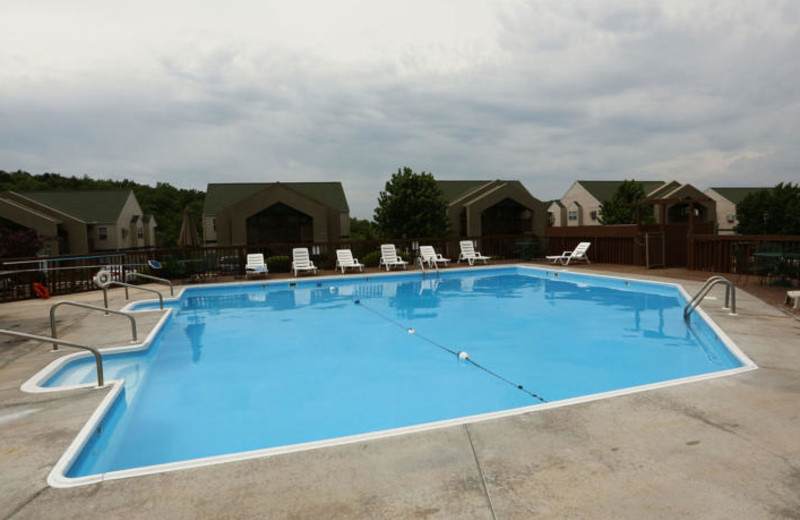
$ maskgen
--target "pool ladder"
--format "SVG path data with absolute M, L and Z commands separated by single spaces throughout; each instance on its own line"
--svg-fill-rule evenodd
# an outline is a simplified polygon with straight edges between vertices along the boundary
M 685 307 L 683 313 L 684 319 L 688 320 L 691 314 L 715 285 L 720 284 L 725 284 L 725 303 L 723 308 L 730 308 L 730 315 L 736 315 L 736 307 L 735 286 L 732 282 L 721 276 L 711 276 L 705 283 L 701 289 L 690 301 Z

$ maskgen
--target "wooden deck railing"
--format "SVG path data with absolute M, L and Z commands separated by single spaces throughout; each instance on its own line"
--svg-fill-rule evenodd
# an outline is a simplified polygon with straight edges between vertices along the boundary
M 458 243 L 462 238 L 422 238 L 410 239 L 343 240 L 320 243 L 273 243 L 254 246 L 238 246 L 132 250 L 106 255 L 87 255 L 81 258 L 69 257 L 34 258 L 35 264 L 8 264 L 18 259 L 0 260 L 0 301 L 12 301 L 37 297 L 31 286 L 36 282 L 44 284 L 52 295 L 61 295 L 97 289 L 91 279 L 101 267 L 110 266 L 114 279 L 125 282 L 125 274 L 132 269 L 148 273 L 147 260 L 157 260 L 164 266 L 156 275 L 171 279 L 180 279 L 201 275 L 243 275 L 247 253 L 263 253 L 266 258 L 282 255 L 290 256 L 292 247 L 308 247 L 314 260 L 321 269 L 333 270 L 337 248 L 349 248 L 362 263 L 376 264 L 381 243 L 395 243 L 401 256 L 411 260 L 420 245 L 433 245 L 439 253 L 456 261 L 460 250 Z M 544 238 L 527 235 L 471 237 L 480 252 L 497 258 L 527 260 L 572 250 L 580 241 L 591 241 L 589 257 L 593 262 L 643 266 L 645 262 L 644 233 L 656 230 L 648 226 L 622 225 L 547 228 Z M 719 235 L 709 234 L 686 235 L 685 227 L 676 226 L 668 230 L 664 243 L 668 266 L 678 266 L 696 270 L 729 273 L 743 272 L 744 265 L 755 265 L 765 251 L 784 251 L 788 256 L 800 254 L 800 236 Z M 789 275 L 797 262 L 791 261 L 785 270 Z
M 97 271 L 104 267 L 110 268 L 113 279 L 124 282 L 128 271 L 151 272 L 148 261 L 155 260 L 162 264 L 162 269 L 152 274 L 169 279 L 181 279 L 200 276 L 228 275 L 243 276 L 247 253 L 262 253 L 267 258 L 278 256 L 290 256 L 293 247 L 308 247 L 314 261 L 321 269 L 333 270 L 336 257 L 336 249 L 349 248 L 362 263 L 377 265 L 381 243 L 395 243 L 400 255 L 409 260 L 416 254 L 420 245 L 432 245 L 437 251 L 455 262 L 460 251 L 458 242 L 463 239 L 476 240 L 478 251 L 496 258 L 529 260 L 534 257 L 544 256 L 544 242 L 541 238 L 529 235 L 455 238 L 379 239 L 362 241 L 344 240 L 321 243 L 273 243 L 249 246 L 216 246 L 184 248 L 128 250 L 108 255 L 98 254 L 77 258 L 68 256 L 25 259 L 0 259 L 0 301 L 13 301 L 37 297 L 32 288 L 34 283 L 41 283 L 54 295 L 64 295 L 96 289 L 92 278 Z M 37 260 L 29 265 L 12 263 L 21 260 Z
M 687 268 L 704 271 L 730 273 L 743 272 L 745 267 L 758 265 L 758 260 L 765 253 L 776 253 L 775 258 L 782 258 L 777 253 L 783 254 L 785 259 L 800 255 L 800 236 L 752 235 L 694 235 L 689 238 L 691 255 L 687 260 Z M 737 263 L 744 264 L 737 267 Z

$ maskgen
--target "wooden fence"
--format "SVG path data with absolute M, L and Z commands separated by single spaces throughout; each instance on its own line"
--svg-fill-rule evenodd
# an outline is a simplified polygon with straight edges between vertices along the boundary
M 207 247 L 129 250 L 116 253 L 89 255 L 82 257 L 69 256 L 21 259 L 5 259 L 0 262 L 0 301 L 12 301 L 34 298 L 33 283 L 41 283 L 55 296 L 97 289 L 92 278 L 101 267 L 110 270 L 114 279 L 125 281 L 127 272 L 136 271 L 170 279 L 183 279 L 188 277 L 226 275 L 243 276 L 247 253 L 261 253 L 279 268 L 272 272 L 289 271 L 289 259 L 293 247 L 308 247 L 314 262 L 323 270 L 334 270 L 337 249 L 347 248 L 352 250 L 355 257 L 368 266 L 378 265 L 380 244 L 393 243 L 402 257 L 412 263 L 418 254 L 419 245 L 431 245 L 444 256 L 456 261 L 460 252 L 459 241 L 464 239 L 423 238 L 419 239 L 388 239 L 360 241 L 349 240 L 320 243 L 274 243 L 250 246 Z M 498 259 L 518 259 L 527 260 L 544 255 L 544 244 L 541 239 L 531 235 L 473 237 L 480 252 Z M 151 259 L 160 262 L 163 268 L 154 272 L 147 264 Z M 29 260 L 33 262 L 28 264 L 16 263 Z
M 92 277 L 101 268 L 110 268 L 114 279 L 125 280 L 126 272 L 133 270 L 171 279 L 213 275 L 243 276 L 246 254 L 261 253 L 267 258 L 281 256 L 290 257 L 292 247 L 308 247 L 314 260 L 322 270 L 334 269 L 336 249 L 349 248 L 358 259 L 367 265 L 377 265 L 380 245 L 387 242 L 395 244 L 401 256 L 413 262 L 420 245 L 432 245 L 439 252 L 455 261 L 460 251 L 458 243 L 461 238 L 424 238 L 313 243 L 274 243 L 255 246 L 210 247 L 134 250 L 81 257 L 55 257 L 24 259 L 6 259 L 0 262 L 0 301 L 12 301 L 36 297 L 32 287 L 35 282 L 43 284 L 55 296 L 96 289 Z M 617 225 L 617 226 L 547 227 L 544 239 L 528 235 L 471 237 L 480 252 L 495 258 L 528 260 L 571 250 L 581 241 L 592 242 L 589 256 L 593 262 L 645 266 L 645 233 L 660 233 L 658 226 Z M 727 273 L 740 273 L 754 266 L 758 268 L 765 252 L 780 252 L 792 260 L 776 266 L 773 270 L 786 274 L 791 278 L 800 277 L 800 236 L 769 236 L 697 234 L 688 236 L 685 225 L 667 225 L 662 243 L 666 266 L 677 266 L 697 270 Z M 147 265 L 147 260 L 158 260 L 164 268 L 154 273 Z M 288 257 L 278 264 L 288 271 Z M 33 260 L 31 264 L 18 264 L 14 261 Z
M 589 258 L 594 262 L 608 263 L 628 265 L 644 265 L 644 244 L 637 225 L 610 225 L 606 226 L 550 227 L 545 229 L 545 236 L 547 240 L 547 255 L 557 255 L 565 251 L 572 250 L 579 242 L 588 241 L 592 243 L 589 253 Z
M 688 241 L 691 254 L 687 261 L 687 268 L 704 271 L 730 273 L 741 272 L 750 266 L 757 266 L 759 258 L 791 259 L 800 257 L 800 236 L 742 235 L 719 235 L 706 234 L 691 236 Z M 791 261 L 788 267 L 792 267 Z

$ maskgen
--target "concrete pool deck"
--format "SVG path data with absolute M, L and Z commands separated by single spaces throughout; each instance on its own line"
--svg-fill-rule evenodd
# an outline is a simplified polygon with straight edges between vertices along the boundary
M 48 346 L 0 337 L 0 520 L 31 518 L 594 518 L 800 518 L 800 320 L 742 291 L 737 291 L 737 317 L 722 309 L 722 288 L 715 289 L 701 307 L 760 368 L 740 374 L 494 420 L 309 451 L 113 481 L 67 489 L 50 488 L 45 481 L 48 473 L 109 390 L 88 389 L 42 394 L 22 393 L 19 386 L 67 348 L 53 354 Z M 131 339 L 125 318 L 105 317 L 80 309 L 59 309 L 59 337 L 101 346 L 122 345 Z M 52 299 L 0 304 L 0 328 L 49 335 L 48 309 L 61 298 L 98 304 L 103 295 L 93 292 Z M 159 311 L 138 318 L 141 339 L 157 321 Z M 673 282 L 657 270 L 625 276 Z M 124 305 L 122 289 L 114 289 L 109 306 L 118 309 Z M 589 265 L 570 269 L 609 274 L 603 266 Z M 680 281 L 691 295 L 703 284 L 695 280 Z M 146 298 L 150 295 L 133 291 L 133 298 Z

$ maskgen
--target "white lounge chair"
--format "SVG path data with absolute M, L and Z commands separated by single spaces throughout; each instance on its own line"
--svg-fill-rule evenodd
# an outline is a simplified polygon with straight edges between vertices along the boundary
M 340 269 L 343 275 L 347 268 L 358 269 L 363 273 L 363 264 L 359 263 L 358 259 L 354 259 L 351 249 L 339 249 L 336 251 L 337 257 L 335 268 Z
M 546 256 L 547 260 L 552 260 L 553 264 L 559 262 L 563 265 L 567 265 L 572 261 L 584 261 L 587 263 L 591 263 L 586 253 L 591 245 L 591 242 L 580 242 L 573 251 L 565 251 L 560 255 Z
M 422 261 L 427 263 L 429 268 L 435 265 L 444 264 L 442 265 L 447 266 L 450 261 L 450 259 L 444 257 L 440 254 L 436 252 L 433 246 L 420 246 L 419 250 Z
M 245 268 L 246 279 L 252 274 L 263 274 L 266 276 L 268 273 L 268 267 L 265 262 L 263 254 L 247 254 L 247 262 Z
M 310 271 L 316 274 L 318 269 L 310 258 L 308 248 L 294 248 L 292 251 L 293 258 L 291 266 L 294 276 L 297 277 L 300 271 Z
M 408 262 L 404 261 L 401 257 L 398 256 L 394 244 L 383 244 L 381 247 L 381 257 L 379 263 L 379 267 L 383 264 L 388 272 L 391 267 L 402 266 L 404 270 L 407 269 Z
M 794 300 L 794 309 L 800 310 L 800 291 L 796 290 L 794 291 L 787 291 L 787 296 L 785 302 L 787 304 L 789 304 L 791 300 Z
M 474 265 L 476 260 L 481 260 L 485 265 L 490 258 L 490 257 L 485 256 L 480 253 L 475 251 L 473 242 L 469 240 L 460 241 L 460 248 L 461 252 L 458 259 L 459 264 L 463 260 L 467 261 L 469 265 Z

